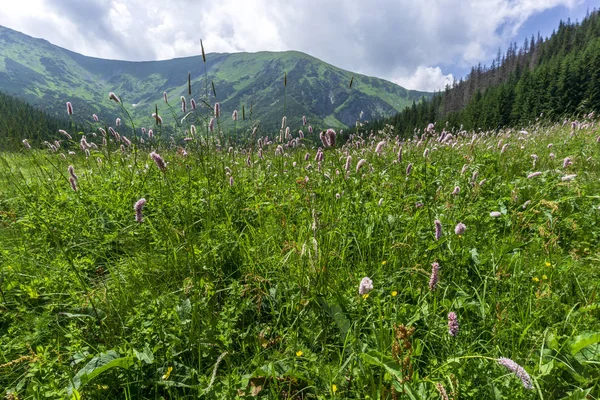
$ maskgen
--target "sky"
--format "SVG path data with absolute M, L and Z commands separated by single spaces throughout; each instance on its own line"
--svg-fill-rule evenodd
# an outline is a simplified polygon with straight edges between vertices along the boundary
M 343 69 L 389 80 L 409 89 L 430 91 L 443 89 L 446 84 L 465 76 L 476 63 L 489 64 L 500 48 L 504 51 L 513 40 L 522 45 L 524 38 L 539 33 L 548 37 L 562 19 L 583 20 L 587 10 L 600 6 L 598 0 L 300 0 L 100 0 L 0 0 L 0 25 L 46 40 L 54 44 L 88 56 L 134 61 L 161 60 L 200 54 L 200 38 L 207 52 L 302 51 Z

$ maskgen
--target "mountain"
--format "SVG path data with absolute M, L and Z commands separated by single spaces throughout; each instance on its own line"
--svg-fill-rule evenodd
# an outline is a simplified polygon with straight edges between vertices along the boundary
M 302 115 L 306 115 L 309 121 L 315 128 L 353 126 L 362 110 L 365 120 L 390 116 L 423 97 L 430 97 L 430 93 L 408 90 L 385 80 L 352 73 L 332 66 L 306 54 L 294 51 L 222 54 L 218 53 L 206 54 L 206 65 L 201 55 L 162 61 L 133 62 L 101 59 L 84 56 L 53 45 L 49 43 L 0 26 L 0 90 L 19 97 L 53 115 L 66 115 L 65 102 L 72 101 L 76 117 L 90 121 L 93 112 L 107 122 L 118 116 L 123 116 L 119 106 L 108 99 L 108 92 L 114 92 L 119 96 L 137 124 L 152 125 L 151 115 L 158 105 L 160 115 L 169 117 L 165 121 L 175 121 L 163 100 L 163 92 L 167 92 L 178 120 L 182 115 L 179 97 L 185 96 L 188 102 L 193 98 L 205 107 L 204 100 L 211 104 L 219 100 L 227 122 L 233 110 L 238 109 L 241 117 L 243 105 L 246 118 L 260 119 L 263 129 L 278 130 L 284 109 L 289 121 L 296 121 L 299 128 Z M 192 96 L 188 96 L 188 72 L 191 77 Z M 287 84 L 284 88 L 284 77 L 287 73 Z M 212 88 L 214 82 L 216 98 Z
M 535 37 L 525 39 L 520 48 L 513 42 L 503 56 L 500 52 L 490 67 L 477 65 L 465 79 L 448 86 L 444 92 L 436 93 L 432 98 L 418 103 L 390 118 L 372 122 L 368 129 L 378 129 L 387 124 L 393 125 L 397 133 L 411 135 L 415 128 L 423 128 L 435 121 L 448 129 L 461 127 L 468 130 L 487 129 L 528 125 L 542 116 L 547 121 L 559 121 L 574 116 L 578 118 L 591 112 L 600 112 L 600 10 L 593 9 L 582 22 L 561 21 L 558 27 L 549 38 Z

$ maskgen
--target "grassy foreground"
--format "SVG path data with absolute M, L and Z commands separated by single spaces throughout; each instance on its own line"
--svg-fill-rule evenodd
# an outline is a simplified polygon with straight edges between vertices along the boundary
M 126 147 L 120 152 L 98 144 L 88 157 L 82 152 L 28 150 L 0 156 L 0 383 L 9 399 L 44 398 L 96 399 L 137 398 L 232 398 L 511 399 L 596 398 L 600 393 L 600 145 L 594 119 L 579 122 L 492 133 L 442 135 L 433 131 L 402 142 L 389 130 L 323 149 L 322 154 L 305 139 L 269 144 L 269 139 L 254 142 L 252 151 L 240 148 L 218 151 L 194 139 L 181 148 Z

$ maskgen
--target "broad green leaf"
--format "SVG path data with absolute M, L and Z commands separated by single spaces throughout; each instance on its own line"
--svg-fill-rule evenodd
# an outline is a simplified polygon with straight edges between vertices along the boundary
M 127 369 L 133 364 L 133 357 L 130 356 L 126 357 L 121 357 L 115 350 L 111 350 L 106 353 L 101 354 L 95 357 L 86 364 L 74 377 L 68 390 L 71 394 L 73 388 L 77 390 L 90 381 L 102 373 L 112 368 L 119 367 Z
M 587 332 L 577 336 L 570 341 L 570 351 L 572 355 L 574 355 L 581 351 L 584 348 L 590 345 L 600 342 L 600 332 Z

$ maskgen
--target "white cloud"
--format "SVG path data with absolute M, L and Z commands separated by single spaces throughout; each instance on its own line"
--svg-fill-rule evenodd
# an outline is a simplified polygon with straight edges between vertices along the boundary
M 451 86 L 454 79 L 452 74 L 444 75 L 440 67 L 432 67 L 418 66 L 414 73 L 409 76 L 402 76 L 391 80 L 401 86 L 412 89 L 424 91 L 436 91 L 443 90 L 447 84 Z
M 424 0 L 417 2 L 410 0 L 289 0 L 284 3 L 274 0 L 172 0 L 167 4 L 162 0 L 25 0 L 14 2 L 4 1 L 0 11 L 0 24 L 37 37 L 42 37 L 57 45 L 91 56 L 132 60 L 151 60 L 196 55 L 200 53 L 199 40 L 203 39 L 207 52 L 270 51 L 295 50 L 303 51 L 339 67 L 404 83 L 410 89 L 435 88 L 444 83 L 447 76 L 437 65 L 452 65 L 463 68 L 492 59 L 499 47 L 505 48 L 530 16 L 560 5 L 572 7 L 585 0 Z

